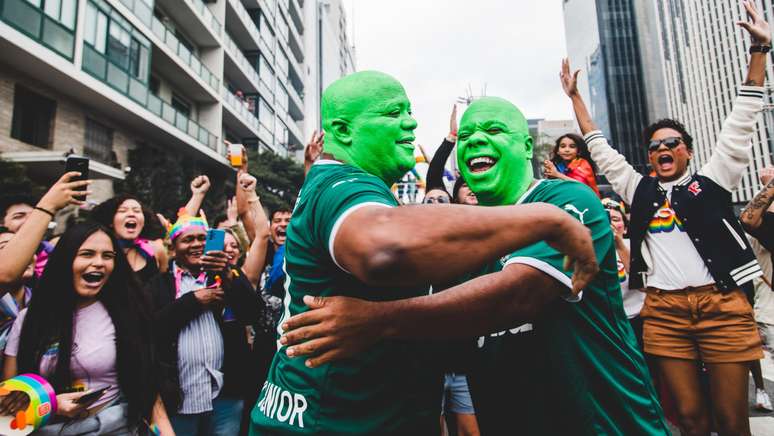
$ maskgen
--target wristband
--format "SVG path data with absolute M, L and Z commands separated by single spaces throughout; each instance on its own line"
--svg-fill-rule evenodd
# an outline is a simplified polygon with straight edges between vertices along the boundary
M 754 45 L 750 46 L 749 51 L 750 54 L 757 53 L 762 53 L 764 54 L 768 53 L 771 49 L 771 45 L 766 45 L 761 44 L 757 45 Z
M 56 215 L 52 212 L 44 208 L 37 206 L 36 206 L 32 209 L 37 210 L 43 212 L 47 214 L 53 219 L 55 216 Z

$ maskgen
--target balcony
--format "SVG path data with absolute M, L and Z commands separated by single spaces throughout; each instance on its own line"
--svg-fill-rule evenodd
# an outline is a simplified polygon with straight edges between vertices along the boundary
M 254 113 L 250 111 L 248 103 L 239 99 L 226 88 L 227 87 L 221 86 L 221 93 L 224 102 L 224 106 L 229 112 L 224 111 L 223 116 L 224 124 L 229 125 L 241 138 L 255 138 L 260 136 L 262 129 L 258 120 Z
M 289 6 L 287 9 L 291 19 L 300 33 L 303 33 L 304 29 L 304 21 L 301 7 L 296 0 L 288 0 Z
M 203 1 L 199 0 L 156 0 L 156 4 L 174 21 L 175 25 L 186 31 L 185 34 L 191 38 L 193 43 L 200 47 L 216 47 L 220 45 L 220 38 L 223 32 L 223 26 L 217 19 Z M 141 2 L 141 0 L 133 0 L 136 2 Z
M 288 140 L 288 144 L 299 145 L 305 144 L 302 132 L 296 121 L 289 117 L 283 122 L 288 128 L 289 136 Z
M 201 60 L 184 45 L 177 38 L 158 18 L 152 17 L 152 32 L 168 49 L 172 51 L 182 63 L 190 68 L 203 82 L 209 86 L 214 94 L 216 94 L 220 82 L 219 78 L 206 67 Z
M 229 28 L 229 31 L 239 47 L 246 50 L 258 50 L 268 58 L 273 60 L 274 56 L 273 44 L 268 43 L 263 37 L 249 13 L 240 0 L 228 0 L 227 5 L 231 7 L 226 10 L 228 23 L 239 23 Z M 232 19 L 232 14 L 239 19 Z
M 152 94 L 144 84 L 113 65 L 105 56 L 93 49 L 87 44 L 83 44 L 84 51 L 83 56 L 83 70 L 122 94 L 184 133 L 200 144 L 214 151 L 218 152 L 218 138 L 206 129 L 177 111 L 169 104 Z
M 39 8 L 24 0 L 0 0 L 0 19 L 15 29 L 62 56 L 69 61 L 73 61 L 75 30 L 75 19 L 73 16 L 73 30 L 61 23 L 50 18 Z
M 229 77 L 236 82 L 244 91 L 251 92 L 256 92 L 269 102 L 274 102 L 274 95 L 266 84 L 262 80 L 252 64 L 244 55 L 231 37 L 226 33 L 224 37 L 226 52 L 230 57 L 233 63 L 233 69 L 226 61 L 225 71 Z M 240 75 L 243 79 L 238 78 Z M 238 70 L 238 74 L 234 73 Z

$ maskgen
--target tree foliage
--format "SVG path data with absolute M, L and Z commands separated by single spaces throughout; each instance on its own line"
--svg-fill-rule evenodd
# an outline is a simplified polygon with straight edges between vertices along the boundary
M 290 208 L 294 205 L 304 179 L 304 167 L 292 159 L 284 157 L 269 151 L 259 152 L 251 149 L 248 153 L 249 161 L 249 171 L 257 180 L 257 192 L 263 205 L 271 211 L 283 207 Z
M 34 197 L 39 197 L 47 190 L 46 186 L 37 183 L 30 178 L 24 165 L 6 160 L 0 159 L 0 195 L 23 194 L 28 194 Z

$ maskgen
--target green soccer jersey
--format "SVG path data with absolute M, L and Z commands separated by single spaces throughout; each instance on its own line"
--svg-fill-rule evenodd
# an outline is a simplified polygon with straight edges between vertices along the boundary
M 251 414 L 251 435 L 276 434 L 408 434 L 414 431 L 430 434 L 437 432 L 441 383 L 441 374 L 432 366 L 431 352 L 416 341 L 385 341 L 357 356 L 312 369 L 305 366 L 303 358 L 288 358 L 283 347 L 276 353 L 257 403 Z M 303 295 L 322 296 L 342 295 L 377 301 L 395 300 L 426 294 L 428 289 L 371 286 L 363 283 L 340 267 L 333 256 L 333 240 L 339 225 L 348 214 L 363 206 L 396 207 L 397 203 L 389 188 L 379 179 L 354 167 L 331 161 L 321 161 L 312 166 L 303 185 L 287 231 L 285 250 L 286 289 L 284 318 L 309 310 L 302 302 Z
M 607 214 L 596 195 L 585 185 L 573 181 L 541 180 L 519 199 L 519 204 L 543 202 L 556 205 L 582 222 L 591 230 L 600 272 L 578 298 L 559 299 L 544 309 L 541 316 L 532 323 L 481 337 L 477 342 L 477 365 L 470 374 L 471 391 L 483 434 L 511 434 L 508 429 L 523 429 L 520 434 L 627 435 L 669 435 L 645 363 L 623 309 L 617 272 L 614 242 Z M 546 273 L 571 289 L 571 272 L 563 269 L 564 256 L 545 242 L 539 242 L 516 251 L 489 266 L 485 272 L 497 271 L 515 263 L 528 265 Z M 512 422 L 521 411 L 523 422 Z M 509 404 L 503 403 L 501 398 L 509 398 Z

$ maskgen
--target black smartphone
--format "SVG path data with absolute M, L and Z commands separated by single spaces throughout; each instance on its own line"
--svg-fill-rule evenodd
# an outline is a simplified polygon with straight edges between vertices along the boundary
M 76 171 L 82 174 L 70 180 L 73 181 L 87 180 L 89 177 L 89 158 L 72 155 L 67 157 L 65 172 L 69 172 Z M 87 195 L 74 196 L 78 201 L 85 201 Z M 84 191 L 88 188 L 85 186 L 75 188 L 75 190 Z
M 111 388 L 111 386 L 105 386 L 94 390 L 80 397 L 76 400 L 74 402 L 80 405 L 88 406 L 92 404 L 101 398 L 107 390 Z

